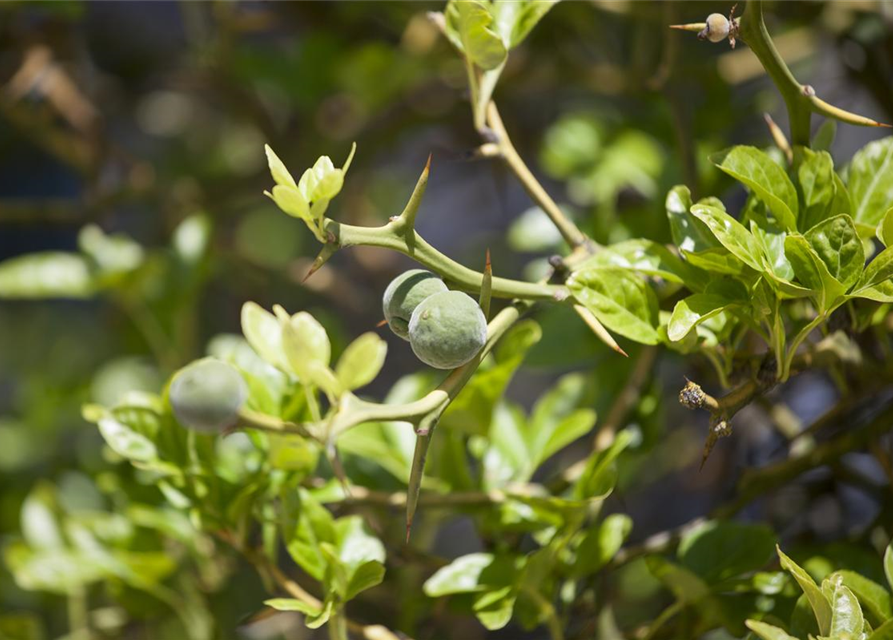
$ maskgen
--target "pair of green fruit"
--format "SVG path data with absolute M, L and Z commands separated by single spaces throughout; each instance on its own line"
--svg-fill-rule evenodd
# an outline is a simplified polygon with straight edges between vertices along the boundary
M 430 366 L 440 369 L 453 369 L 470 361 L 481 351 L 487 339 L 487 321 L 478 304 L 465 293 L 449 290 L 438 276 L 425 270 L 417 269 L 403 273 L 391 282 L 383 295 L 383 310 L 389 325 L 395 334 L 408 341 L 417 357 Z M 170 386 L 169 397 L 174 414 L 181 424 L 200 432 L 215 433 L 234 426 L 238 421 L 238 413 L 248 396 L 248 388 L 240 372 L 228 363 L 212 358 L 204 358 L 185 367 L 176 374 Z
M 415 355 L 427 365 L 440 369 L 454 369 L 472 360 L 484 346 L 487 336 L 487 321 L 478 303 L 464 292 L 448 290 L 442 279 L 432 272 L 420 269 L 414 269 L 401 274 L 390 283 L 383 295 L 383 312 L 391 330 L 404 340 L 408 340 Z

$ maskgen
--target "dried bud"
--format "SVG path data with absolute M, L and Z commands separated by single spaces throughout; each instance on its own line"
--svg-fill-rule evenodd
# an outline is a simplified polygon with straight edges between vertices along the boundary
M 728 37 L 730 33 L 730 27 L 731 23 L 727 17 L 721 14 L 713 13 L 708 16 L 706 22 L 706 27 L 697 35 L 701 39 L 707 39 L 714 43 L 720 42 Z

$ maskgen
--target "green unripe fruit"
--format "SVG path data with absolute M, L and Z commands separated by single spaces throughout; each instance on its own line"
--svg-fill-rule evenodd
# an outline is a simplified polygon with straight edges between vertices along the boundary
M 169 397 L 175 416 L 181 424 L 197 431 L 206 432 L 218 432 L 234 425 L 238 419 L 238 412 L 248 396 L 248 388 L 240 373 L 232 366 L 222 361 L 212 358 L 204 358 L 186 366 L 176 374 L 170 386 Z
M 487 339 L 487 321 L 477 302 L 465 293 L 457 291 L 448 291 L 431 295 L 416 307 L 409 322 L 409 337 L 412 349 L 418 358 L 430 366 L 440 369 L 452 369 L 467 363 L 479 353 Z
M 389 326 L 394 333 L 405 340 L 409 340 L 408 327 L 413 312 L 418 305 L 432 295 L 447 291 L 447 287 L 435 273 L 421 269 L 414 269 L 405 272 L 393 280 L 386 289 L 383 296 L 383 310 L 385 318 Z

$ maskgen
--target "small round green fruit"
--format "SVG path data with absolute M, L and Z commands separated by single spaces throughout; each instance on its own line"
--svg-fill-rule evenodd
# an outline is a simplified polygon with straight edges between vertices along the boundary
M 418 358 L 430 366 L 440 369 L 452 369 L 467 363 L 477 355 L 485 344 L 487 336 L 487 321 L 477 302 L 465 293 L 457 291 L 448 291 L 432 295 L 419 304 L 414 310 L 409 323 L 409 337 L 412 349 Z
M 220 360 L 212 358 L 204 358 L 188 365 L 175 374 L 169 390 L 169 399 L 177 420 L 183 425 L 200 432 L 218 432 L 234 425 L 238 419 L 238 412 L 248 396 L 248 388 L 242 376 L 234 367 Z
M 429 271 L 421 269 L 414 269 L 405 272 L 393 280 L 386 289 L 383 296 L 383 312 L 388 325 L 395 334 L 405 340 L 409 340 L 408 327 L 413 312 L 417 306 L 431 295 L 447 291 L 446 285 L 437 275 Z

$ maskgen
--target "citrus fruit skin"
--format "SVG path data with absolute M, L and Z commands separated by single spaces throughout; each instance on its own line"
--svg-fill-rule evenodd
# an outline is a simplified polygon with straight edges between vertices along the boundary
M 236 424 L 239 410 L 248 396 L 248 388 L 240 373 L 232 366 L 220 360 L 212 358 L 204 358 L 186 366 L 175 375 L 170 386 L 169 397 L 173 411 L 178 421 L 185 426 L 196 431 L 208 433 L 218 432 Z
M 447 291 L 447 287 L 437 275 L 429 271 L 421 269 L 414 269 L 405 272 L 392 281 L 383 294 L 383 310 L 385 318 L 391 330 L 398 336 L 405 340 L 409 340 L 408 327 L 414 309 L 423 301 L 431 295 Z
M 486 342 L 487 334 L 487 324 L 485 316 L 476 301 L 466 294 L 458 291 L 447 291 L 429 296 L 415 308 L 409 323 L 409 337 L 412 349 L 417 357 L 429 366 L 439 369 L 453 369 L 470 361 L 478 354 Z

